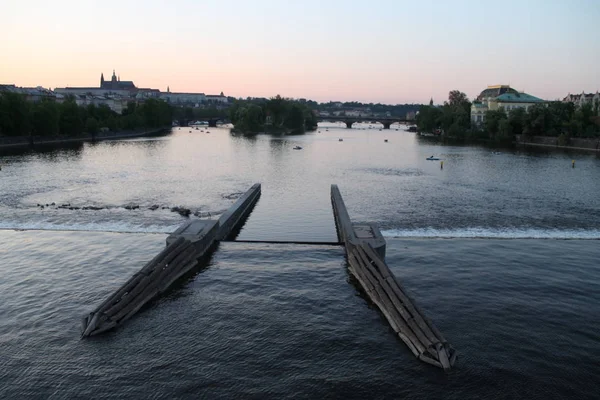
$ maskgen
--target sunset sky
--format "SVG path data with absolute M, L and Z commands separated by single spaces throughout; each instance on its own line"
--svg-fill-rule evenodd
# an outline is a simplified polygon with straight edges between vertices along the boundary
M 71 1 L 3 0 L 0 4 L 0 82 L 26 86 L 62 87 L 67 86 L 98 86 L 101 71 L 109 79 L 114 67 L 123 80 L 133 80 L 136 86 L 183 92 L 223 93 L 235 97 L 280 95 L 322 101 L 332 100 L 393 103 L 442 102 L 450 90 L 459 89 L 472 98 L 489 84 L 506 84 L 548 100 L 561 98 L 568 94 L 600 90 L 600 0 L 505 0 L 501 1 L 375 0 L 370 1 L 306 0 L 297 1 L 265 0 Z

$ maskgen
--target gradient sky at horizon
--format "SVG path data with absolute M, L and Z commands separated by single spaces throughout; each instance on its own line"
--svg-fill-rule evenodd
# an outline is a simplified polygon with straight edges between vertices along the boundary
M 421 0 L 417 1 L 383 0 L 364 1 L 314 0 L 291 2 L 276 0 L 207 0 L 91 1 L 57 0 L 52 2 L 33 0 L 3 0 L 0 4 L 0 83 L 13 83 L 19 86 L 98 86 L 101 71 L 109 79 L 114 68 L 123 80 L 133 80 L 136 86 L 183 92 L 223 93 L 236 97 L 277 95 L 326 101 L 332 100 L 392 103 L 425 103 L 432 97 L 437 104 L 445 100 L 450 90 L 459 89 L 472 98 L 489 84 L 504 84 L 548 100 L 561 98 L 568 94 L 600 90 L 600 0 L 507 0 L 494 2 L 461 0 L 449 1 Z

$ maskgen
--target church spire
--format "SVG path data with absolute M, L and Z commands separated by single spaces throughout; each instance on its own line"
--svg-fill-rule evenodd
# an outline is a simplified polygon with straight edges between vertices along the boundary
M 433 100 L 431 97 L 429 104 L 431 106 L 433 106 Z
M 100 87 L 102 87 L 104 83 L 104 77 L 102 72 L 101 74 Z

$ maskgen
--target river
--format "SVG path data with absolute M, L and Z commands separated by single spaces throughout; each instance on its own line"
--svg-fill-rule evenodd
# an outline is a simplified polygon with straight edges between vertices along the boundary
M 104 399 L 125 398 L 368 398 L 533 399 L 594 398 L 599 393 L 600 317 L 600 159 L 591 154 L 444 145 L 399 129 L 379 130 L 378 125 L 357 124 L 350 130 L 338 124 L 322 124 L 317 132 L 296 136 L 232 135 L 227 128 L 176 128 L 167 136 L 95 143 L 26 152 L 0 151 L 0 274 L 0 398 Z M 460 355 L 453 371 L 446 373 L 416 360 L 349 277 L 341 247 L 238 243 L 222 243 L 209 262 L 167 296 L 153 303 L 120 329 L 90 340 L 79 340 L 80 319 L 165 246 L 165 237 L 186 219 L 168 208 L 182 205 L 203 218 L 216 218 L 256 181 L 262 183 L 262 196 L 238 239 L 336 241 L 329 194 L 330 184 L 337 183 L 354 222 L 377 222 L 388 242 L 388 265 Z M 424 160 L 432 154 L 443 162 Z

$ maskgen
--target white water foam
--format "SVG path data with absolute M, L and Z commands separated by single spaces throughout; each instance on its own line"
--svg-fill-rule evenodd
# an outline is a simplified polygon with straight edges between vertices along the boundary
M 473 227 L 471 228 L 449 229 L 423 228 L 404 230 L 400 229 L 382 230 L 382 235 L 386 237 L 403 238 L 482 238 L 505 239 L 573 239 L 596 240 L 600 239 L 600 230 L 596 229 L 559 229 L 525 228 L 491 228 Z
M 0 230 L 32 230 L 55 231 L 78 231 L 101 232 L 128 233 L 170 234 L 178 228 L 181 224 L 169 225 L 139 225 L 123 222 L 117 222 L 113 221 L 109 222 L 63 223 L 55 223 L 44 221 L 9 222 L 2 221 L 0 224 Z

